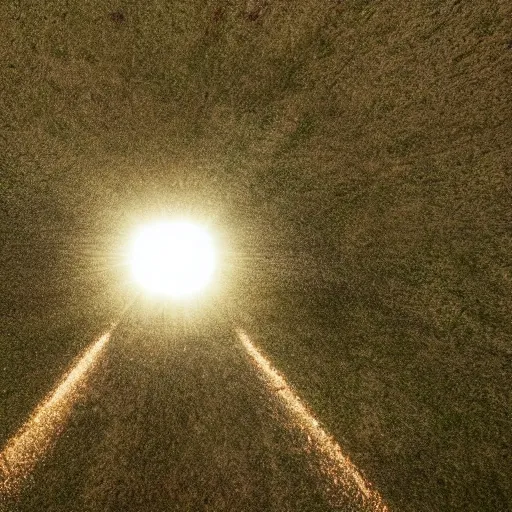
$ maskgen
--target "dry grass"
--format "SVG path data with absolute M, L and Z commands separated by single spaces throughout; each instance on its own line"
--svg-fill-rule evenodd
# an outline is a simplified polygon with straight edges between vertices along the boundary
M 512 508 L 511 468 L 511 324 L 512 178 L 510 170 L 512 88 L 511 9 L 507 1 L 423 1 L 269 2 L 154 2 L 147 3 L 77 2 L 3 2 L 0 8 L 0 112 L 2 223 L 3 312 L 12 316 L 11 337 L 3 336 L 1 351 L 20 350 L 12 361 L 31 361 L 48 370 L 24 396 L 18 382 L 31 382 L 30 365 L 9 363 L 1 375 L 3 437 L 19 423 L 72 355 L 64 336 L 43 354 L 37 346 L 53 334 L 39 320 L 53 309 L 74 336 L 93 318 L 104 318 L 119 306 L 117 272 L 92 272 L 109 266 L 109 257 L 136 217 L 169 205 L 184 205 L 216 220 L 241 256 L 229 296 L 247 316 L 271 356 L 311 403 L 363 471 L 396 510 L 506 510 Z M 69 314 L 62 308 L 69 296 L 73 298 Z M 30 342 L 22 343 L 28 329 Z

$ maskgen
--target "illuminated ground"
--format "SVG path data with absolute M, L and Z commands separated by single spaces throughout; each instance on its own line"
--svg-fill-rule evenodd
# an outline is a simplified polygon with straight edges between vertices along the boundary
M 254 370 L 227 323 L 220 320 L 193 328 L 172 328 L 154 319 L 150 328 L 139 318 L 131 317 L 115 334 L 104 358 L 89 381 L 90 395 L 80 402 L 54 453 L 28 477 L 23 497 L 7 501 L 28 510 L 277 510 L 376 510 L 365 506 L 353 482 L 346 480 L 343 486 L 334 486 L 322 473 L 324 458 L 315 448 L 315 439 L 299 428 Z
M 230 251 L 224 303 L 258 341 L 394 511 L 498 511 L 512 509 L 511 329 L 512 179 L 509 166 L 511 139 L 512 9 L 507 1 L 327 2 L 322 6 L 311 0 L 290 3 L 254 0 L 250 2 L 107 3 L 54 1 L 0 4 L 0 107 L 1 237 L 0 440 L 4 445 L 58 381 L 75 356 L 120 314 L 128 295 L 118 254 L 136 223 L 159 212 L 191 211 L 213 222 Z M 177 510 L 193 509 L 201 499 L 205 510 L 233 510 L 231 500 L 247 499 L 247 510 L 327 510 L 308 460 L 248 362 L 232 349 L 232 329 L 215 316 L 209 327 L 180 338 L 173 328 L 138 317 L 119 331 L 54 452 L 34 474 L 34 486 L 23 495 L 19 510 L 86 510 L 105 499 L 151 496 L 164 507 L 158 478 L 172 474 Z M 151 352 L 133 349 L 137 341 L 147 348 L 173 340 L 190 351 Z M 226 451 L 203 460 L 199 454 L 213 452 L 227 439 Z M 205 446 L 200 445 L 194 428 L 206 430 Z M 275 480 L 269 477 L 265 464 L 273 465 Z

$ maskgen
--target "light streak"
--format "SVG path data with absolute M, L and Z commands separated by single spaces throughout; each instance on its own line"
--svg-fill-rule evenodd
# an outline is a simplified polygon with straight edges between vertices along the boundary
M 39 404 L 26 422 L 19 430 L 7 443 L 0 454 L 0 502 L 2 497 L 15 496 L 19 493 L 23 482 L 48 450 L 52 447 L 57 437 L 62 431 L 71 413 L 73 405 L 76 401 L 88 375 L 98 360 L 114 329 L 115 323 L 111 329 L 90 345 L 83 355 L 46 398 Z
M 239 327 L 236 332 L 241 343 L 270 388 L 276 392 L 288 410 L 295 424 L 306 434 L 307 438 L 318 452 L 322 473 L 330 480 L 329 491 L 331 501 L 333 506 L 342 505 L 348 498 L 357 499 L 361 504 L 363 510 L 385 512 L 389 510 L 377 492 L 373 490 L 347 456 L 343 454 L 341 448 L 334 438 L 323 429 L 308 408 L 288 384 L 285 378 L 274 368 L 270 362 L 251 341 L 247 334 Z

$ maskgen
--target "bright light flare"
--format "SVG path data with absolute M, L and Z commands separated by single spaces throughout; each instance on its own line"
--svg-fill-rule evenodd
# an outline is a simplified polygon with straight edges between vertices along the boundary
M 306 433 L 308 439 L 318 453 L 322 471 L 329 480 L 329 489 L 333 506 L 342 506 L 346 496 L 358 496 L 363 510 L 374 512 L 388 512 L 387 506 L 383 504 L 382 500 L 377 492 L 373 490 L 347 456 L 343 454 L 340 446 L 319 424 L 307 407 L 288 384 L 285 378 L 274 368 L 270 362 L 251 341 L 247 334 L 241 329 L 236 330 L 239 339 L 254 364 L 261 374 L 271 390 L 275 391 L 288 410 L 296 426 Z
M 15 495 L 19 493 L 22 484 L 27 475 L 33 470 L 38 462 L 54 443 L 56 438 L 63 429 L 71 413 L 73 405 L 76 401 L 87 376 L 97 361 L 112 333 L 113 328 L 103 335 L 90 346 L 72 369 L 68 372 L 50 395 L 39 404 L 29 419 L 9 441 L 0 454 L 0 503 L 2 496 Z
M 134 280 L 152 294 L 174 298 L 184 298 L 195 294 L 207 286 L 211 280 L 216 266 L 216 253 L 212 239 L 208 232 L 201 227 L 188 221 L 174 221 L 170 222 L 162 221 L 142 228 L 134 238 L 130 256 L 130 263 Z

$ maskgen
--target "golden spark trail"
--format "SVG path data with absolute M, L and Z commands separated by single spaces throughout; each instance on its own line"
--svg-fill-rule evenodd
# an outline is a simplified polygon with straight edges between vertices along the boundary
M 377 492 L 373 490 L 350 460 L 342 452 L 341 448 L 331 435 L 326 432 L 305 405 L 288 384 L 284 377 L 274 368 L 270 362 L 257 348 L 242 329 L 236 329 L 238 337 L 254 364 L 264 377 L 270 388 L 276 391 L 290 413 L 294 422 L 306 435 L 319 454 L 321 470 L 330 481 L 329 492 L 333 506 L 345 504 L 348 496 L 361 502 L 363 510 L 379 512 L 388 512 L 388 509 Z
M 0 501 L 3 496 L 14 496 L 19 493 L 23 481 L 34 468 L 38 462 L 51 447 L 63 429 L 71 413 L 73 405 L 77 400 L 80 390 L 115 328 L 114 324 L 109 331 L 104 334 L 89 347 L 75 365 L 63 378 L 49 395 L 40 403 L 27 421 L 7 443 L 0 454 Z

